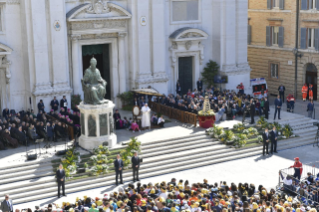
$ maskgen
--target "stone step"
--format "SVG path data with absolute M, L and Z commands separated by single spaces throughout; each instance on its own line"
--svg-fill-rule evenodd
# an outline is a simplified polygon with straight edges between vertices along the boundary
M 1 181 L 4 179 L 13 178 L 17 176 L 22 176 L 35 174 L 34 175 L 41 173 L 42 174 L 49 173 L 53 172 L 53 168 L 52 165 L 47 165 L 49 166 L 45 166 L 31 167 L 33 168 L 29 167 L 28 169 L 22 169 L 24 170 L 18 169 L 20 170 L 11 170 L 15 172 L 13 172 L 4 174 L 0 172 L 0 179 L 2 179 Z M 2 183 L 3 182 L 0 182 L 1 185 Z
M 177 140 L 188 139 L 193 137 L 197 137 L 207 135 L 203 132 L 199 132 L 191 135 L 183 136 L 181 136 L 173 138 L 164 139 L 158 140 L 147 141 L 142 143 L 141 146 L 145 146 L 159 143 L 170 142 Z
M 168 145 L 170 146 L 176 144 L 185 143 L 194 141 L 199 140 L 211 139 L 212 140 L 210 137 L 205 134 L 203 135 L 190 137 L 188 138 L 179 139 L 169 140 L 164 141 L 150 144 L 143 145 L 142 143 L 141 148 L 141 150 L 144 150 L 152 148 L 162 147 Z
M 244 149 L 240 149 L 228 148 L 220 152 L 220 149 L 217 153 L 213 153 L 210 151 L 204 151 L 209 153 L 207 153 L 198 155 L 199 154 L 188 154 L 188 156 L 186 159 L 182 157 L 174 158 L 173 159 L 169 156 L 165 158 L 161 158 L 161 162 L 159 164 L 155 159 L 156 165 L 156 167 L 159 167 L 159 165 L 167 166 L 167 164 L 175 163 L 174 164 L 174 165 L 178 165 L 177 161 L 179 163 L 191 160 L 193 163 L 193 161 L 203 157 L 203 159 L 215 157 L 217 158 L 221 158 L 239 154 L 242 154 L 248 152 L 257 151 L 261 152 L 262 148 L 261 146 L 257 146 L 257 147 L 248 148 Z M 32 185 L 32 189 L 36 189 L 47 188 L 51 186 L 55 186 L 55 180 L 53 176 L 48 183 L 42 183 L 36 186 Z M 16 186 L 17 189 L 13 189 L 13 187 L 6 186 L 5 188 L 1 188 L 2 191 L 8 190 L 12 194 L 16 193 L 16 192 L 20 193 L 24 191 L 20 186 Z M 154 168 L 154 164 L 149 162 L 145 164 L 143 163 L 141 167 L 140 173 L 142 173 L 150 171 L 150 167 Z M 299 142 L 295 139 L 297 141 L 293 142 L 286 140 L 280 141 L 278 144 L 278 148 L 282 146 L 286 147 L 289 143 L 294 145 L 294 143 Z M 131 170 L 127 170 L 123 175 L 125 175 L 130 174 Z M 77 182 L 72 181 L 71 180 L 70 184 L 75 183 Z M 21 182 L 22 184 L 24 183 L 25 184 L 27 182 Z M 111 178 L 114 174 L 114 172 L 111 176 Z M 29 189 L 25 188 L 23 188 L 27 190 Z
M 187 147 L 194 147 L 198 146 L 199 147 L 204 145 L 204 144 L 208 145 L 212 145 L 217 144 L 215 143 L 220 141 L 212 140 L 214 139 L 207 137 L 209 138 L 203 139 L 195 140 L 180 142 L 182 143 L 178 143 L 171 145 L 164 145 L 160 147 L 151 148 L 145 149 L 141 149 L 141 154 L 146 154 L 151 153 L 155 151 L 159 152 L 164 151 L 174 150 L 178 151 L 182 151 Z
M 209 165 L 223 162 L 237 159 L 242 158 L 253 156 L 261 154 L 260 152 L 254 152 L 249 152 L 238 155 L 233 155 L 229 157 L 223 158 L 214 159 L 206 160 L 201 160 L 191 164 L 188 163 L 187 167 L 179 165 L 179 166 L 168 168 L 161 170 L 157 169 L 150 172 L 142 173 L 140 174 L 140 178 L 142 179 L 158 175 L 166 174 L 167 173 L 171 173 L 183 170 L 192 168 L 196 168 Z M 66 193 L 71 193 L 105 186 L 112 185 L 114 184 L 114 176 L 112 177 L 111 176 L 106 178 L 101 178 L 98 180 L 90 180 L 90 183 L 77 182 L 82 186 L 77 186 L 66 183 Z M 18 195 L 9 195 L 15 199 L 15 204 L 37 200 L 50 197 L 53 197 L 57 195 L 57 189 L 55 186 L 55 190 L 44 192 L 41 189 L 41 193 L 33 196 L 31 195 L 21 197 L 20 199 Z M 123 176 L 124 182 L 128 182 L 132 180 L 131 174 Z M 278 150 L 282 150 L 282 149 L 295 147 L 296 145 L 284 146 L 278 146 Z M 298 145 L 303 145 L 310 144 L 310 141 L 304 141 Z M 106 180 L 111 177 L 112 179 Z
M 143 158 L 146 158 L 161 155 L 170 153 L 174 153 L 183 151 L 187 150 L 196 149 L 201 147 L 205 147 L 215 145 L 218 147 L 227 147 L 224 145 L 219 141 L 214 141 L 216 142 L 205 142 L 191 145 L 187 146 L 183 146 L 181 143 L 180 147 L 176 147 L 173 149 L 167 149 L 163 151 L 160 150 L 162 149 L 156 149 L 148 150 L 147 152 L 143 152 L 141 153 Z

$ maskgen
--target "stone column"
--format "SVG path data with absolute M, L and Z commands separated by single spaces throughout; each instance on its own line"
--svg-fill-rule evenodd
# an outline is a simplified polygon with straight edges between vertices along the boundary
M 52 77 L 54 91 L 65 94 L 70 93 L 71 89 L 69 83 L 69 67 L 68 62 L 67 33 L 65 5 L 65 0 L 55 0 L 53 1 L 48 1 L 49 11 L 50 25 L 49 29 L 51 34 L 49 41 L 51 52 L 50 57 L 52 65 L 52 73 L 53 79 Z
M 125 36 L 128 34 L 125 32 L 120 32 L 122 33 L 118 33 L 118 40 L 119 58 L 119 66 L 118 64 L 119 70 L 119 79 L 120 83 L 119 90 L 120 88 L 119 92 L 122 93 L 126 91 L 126 74 L 125 57 Z
M 82 74 L 81 73 L 80 67 L 79 65 L 81 61 L 80 56 L 79 41 L 78 41 L 81 37 L 81 35 L 73 35 L 71 36 L 72 42 L 72 64 L 73 72 L 72 70 L 73 76 L 73 90 L 74 94 L 80 94 L 82 99 L 84 99 L 81 83 Z
M 33 94 L 37 97 L 35 101 L 33 101 L 35 105 L 41 97 L 38 96 L 50 94 L 53 90 L 51 86 L 50 80 L 49 67 L 49 60 L 48 37 L 47 27 L 46 19 L 47 21 L 46 12 L 46 1 L 40 0 L 30 0 L 31 15 L 32 27 L 32 36 L 33 40 L 32 44 L 32 48 L 33 54 L 29 57 L 34 57 L 30 60 L 33 64 L 35 81 L 34 84 L 34 89 Z

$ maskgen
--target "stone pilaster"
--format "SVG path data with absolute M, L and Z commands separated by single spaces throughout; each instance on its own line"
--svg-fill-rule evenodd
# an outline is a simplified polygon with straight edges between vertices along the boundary
M 122 32 L 118 33 L 118 43 L 119 61 L 119 65 L 118 63 L 119 71 L 120 91 L 120 93 L 122 93 L 126 91 L 126 79 L 127 73 L 126 75 L 125 56 L 126 53 L 125 48 L 125 38 L 127 34 L 126 32 Z

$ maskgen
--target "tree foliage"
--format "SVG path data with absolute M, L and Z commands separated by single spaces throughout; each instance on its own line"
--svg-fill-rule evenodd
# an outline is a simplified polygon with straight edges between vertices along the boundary
M 202 73 L 201 72 L 203 82 L 207 85 L 209 86 L 214 85 L 214 78 L 217 74 L 218 76 L 219 68 L 220 68 L 218 64 L 215 62 L 211 60 L 209 60 L 209 61 L 206 65 Z

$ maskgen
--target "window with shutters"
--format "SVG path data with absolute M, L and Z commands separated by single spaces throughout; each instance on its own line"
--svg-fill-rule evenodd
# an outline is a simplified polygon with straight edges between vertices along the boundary
M 274 26 L 272 28 L 271 26 L 272 35 L 272 39 L 271 37 L 272 41 L 272 45 L 278 45 L 279 35 L 279 28 L 278 26 Z
M 319 42 L 318 44 L 319 38 L 319 29 L 311 28 L 301 28 L 301 31 L 300 36 L 301 34 L 300 47 L 302 49 L 314 49 L 318 51 L 319 49 Z
M 301 0 L 301 10 L 319 10 L 319 0 Z
M 200 6 L 201 0 L 171 0 L 171 21 L 172 23 L 176 23 L 187 22 L 187 23 L 192 22 L 196 22 L 200 21 Z
M 277 9 L 284 10 L 285 0 L 268 0 L 266 1 L 267 3 L 267 8 L 270 9 Z
M 309 27 L 307 31 L 308 35 L 308 40 L 307 45 L 308 43 L 308 48 L 314 48 L 315 46 L 315 38 L 314 40 L 315 29 L 310 28 Z
M 279 0 L 272 0 L 272 8 L 279 8 Z
M 274 46 L 282 48 L 284 47 L 284 27 L 280 26 L 266 26 L 266 46 Z
M 308 6 L 309 4 L 308 9 L 316 9 L 316 0 L 309 0 L 308 4 Z
M 270 77 L 273 78 L 278 79 L 279 68 L 279 64 L 277 63 L 270 63 Z

